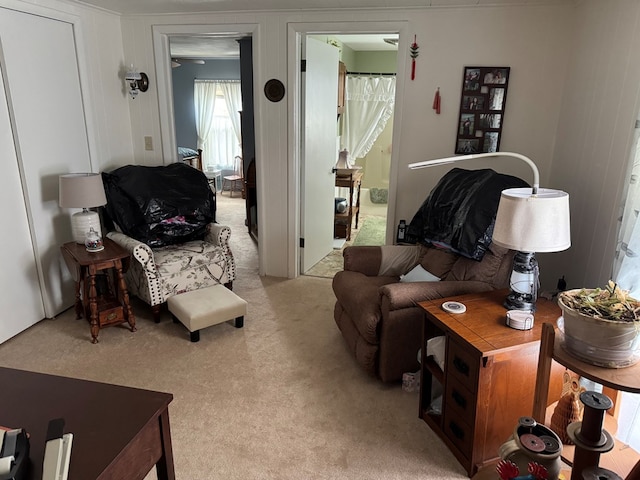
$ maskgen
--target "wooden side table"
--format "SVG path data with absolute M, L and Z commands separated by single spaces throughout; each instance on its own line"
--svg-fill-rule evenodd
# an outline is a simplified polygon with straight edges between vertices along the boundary
M 499 447 L 510 437 L 520 417 L 530 415 L 532 411 L 542 323 L 556 320 L 561 313 L 555 302 L 538 299 L 533 329 L 524 331 L 513 329 L 506 325 L 506 310 L 502 304 L 509 291 L 501 290 L 426 301 L 419 304 L 425 311 L 421 352 L 421 373 L 419 415 L 441 438 L 471 476 L 480 468 L 496 460 Z M 426 346 L 429 338 L 444 336 L 445 354 L 443 372 L 432 356 L 427 355 Z M 441 308 L 443 301 L 455 300 L 466 305 L 466 312 L 461 314 L 448 313 Z M 561 387 L 560 377 L 553 376 L 554 392 Z M 433 401 L 441 395 L 441 403 Z
M 363 172 L 359 170 L 347 175 L 340 175 L 336 174 L 335 181 L 335 186 L 340 187 L 349 188 L 348 209 L 343 213 L 335 213 L 334 218 L 334 236 L 337 238 L 346 238 L 347 241 L 351 239 L 352 220 L 355 216 L 355 228 L 358 229 L 360 202 L 360 193 L 363 176 Z
M 599 465 L 615 472 L 624 478 L 633 468 L 640 458 L 639 454 L 632 448 L 615 439 L 615 432 L 617 428 L 617 418 L 619 411 L 619 392 L 624 391 L 640 395 L 640 363 L 624 368 L 603 368 L 584 362 L 568 353 L 561 345 L 561 334 L 554 326 L 553 322 L 543 324 L 540 349 L 540 360 L 538 365 L 533 410 L 533 417 L 540 423 L 550 424 L 550 419 L 553 409 L 549 404 L 560 396 L 549 392 L 549 378 L 552 367 L 558 364 L 579 375 L 603 386 L 603 392 L 614 402 L 614 406 L 610 409 L 604 417 L 604 428 L 614 436 L 615 444 L 613 450 L 601 456 Z M 562 456 L 565 461 L 572 464 L 575 447 L 564 445 Z
M 84 316 L 90 321 L 91 329 L 92 343 L 97 343 L 99 330 L 103 327 L 128 322 L 131 331 L 136 332 L 135 318 L 129 302 L 129 296 L 123 273 L 123 265 L 128 267 L 129 253 L 110 239 L 103 238 L 104 250 L 97 252 L 88 252 L 84 246 L 75 242 L 68 242 L 61 246 L 62 255 L 76 285 L 76 301 L 75 305 L 76 315 L 78 319 Z M 100 272 L 104 272 L 105 285 L 98 289 L 97 278 Z

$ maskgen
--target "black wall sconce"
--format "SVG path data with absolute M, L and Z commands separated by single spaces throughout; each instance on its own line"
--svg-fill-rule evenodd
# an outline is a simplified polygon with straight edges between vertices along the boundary
M 149 82 L 148 76 L 143 72 L 138 72 L 132 64 L 130 68 L 125 75 L 125 81 L 132 99 L 135 99 L 139 92 L 145 92 L 148 90 Z

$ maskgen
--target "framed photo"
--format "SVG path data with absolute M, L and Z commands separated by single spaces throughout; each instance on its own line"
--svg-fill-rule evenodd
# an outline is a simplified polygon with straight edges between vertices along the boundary
M 455 153 L 462 153 L 466 154 L 473 153 L 480 153 L 480 139 L 458 139 L 457 152 Z
M 455 153 L 463 154 L 495 152 L 499 150 L 500 140 L 504 119 L 510 67 L 464 67 L 462 91 L 460 105 Z
M 473 136 L 473 132 L 475 131 L 475 115 L 471 114 L 461 114 L 460 119 L 459 133 L 458 136 L 463 137 L 468 137 Z

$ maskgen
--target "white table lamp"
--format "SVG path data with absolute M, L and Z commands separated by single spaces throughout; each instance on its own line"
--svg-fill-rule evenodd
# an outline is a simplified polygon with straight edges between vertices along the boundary
M 107 201 L 100 173 L 73 173 L 59 176 L 59 205 L 63 208 L 82 208 L 82 211 L 72 215 L 71 220 L 73 237 L 76 242 L 84 245 L 86 233 L 92 228 L 102 238 L 102 234 L 100 224 L 100 219 L 98 213 L 88 209 L 104 205 L 108 202 Z
M 493 231 L 492 241 L 499 245 L 516 251 L 510 282 L 511 290 L 504 303 L 505 307 L 510 310 L 524 310 L 535 311 L 535 305 L 539 284 L 538 265 L 534 252 L 556 252 L 568 249 L 571 245 L 570 232 L 569 195 L 564 191 L 539 188 L 539 172 L 533 161 L 524 155 L 508 152 L 493 152 L 444 158 L 409 164 L 410 169 L 422 168 L 478 158 L 509 156 L 523 160 L 532 168 L 534 176 L 533 188 L 513 188 L 502 191 Z

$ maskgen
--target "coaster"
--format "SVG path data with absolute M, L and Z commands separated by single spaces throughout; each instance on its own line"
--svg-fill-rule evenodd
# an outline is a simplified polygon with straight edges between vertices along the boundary
M 458 314 L 466 312 L 466 306 L 463 304 L 459 302 L 446 302 L 442 304 L 443 311 L 444 310 L 450 313 Z
M 506 325 L 512 328 L 519 330 L 528 330 L 533 328 L 534 320 L 534 315 L 532 312 L 523 310 L 510 310 L 506 312 Z

